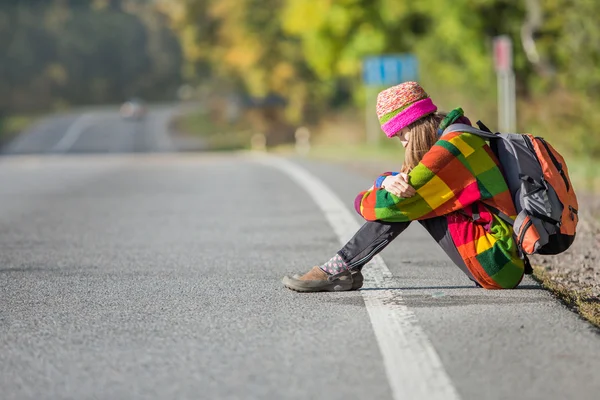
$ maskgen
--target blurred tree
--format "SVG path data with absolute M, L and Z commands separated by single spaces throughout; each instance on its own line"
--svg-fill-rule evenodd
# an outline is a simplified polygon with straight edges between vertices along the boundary
M 181 80 L 182 55 L 178 40 L 169 27 L 169 21 L 156 6 L 155 1 L 131 0 L 52 0 L 46 1 L 16 0 L 0 2 L 0 115 L 15 112 L 24 112 L 50 109 L 57 105 L 122 102 L 127 97 L 137 95 L 151 100 L 172 99 Z
M 560 83 L 570 90 L 577 90 L 593 96 L 597 96 L 600 88 L 600 71 L 597 66 L 600 61 L 600 26 L 597 20 L 597 16 L 600 11 L 600 2 L 593 0 L 549 0 L 538 3 L 541 10 L 541 23 L 534 36 L 541 57 L 551 63 Z
M 288 119 L 297 122 L 326 112 L 329 107 L 342 107 L 361 97 L 361 61 L 367 55 L 411 52 L 419 56 L 422 78 L 436 97 L 444 93 L 474 98 L 479 104 L 495 105 L 496 84 L 492 63 L 491 39 L 500 33 L 513 37 L 515 53 L 514 61 L 520 98 L 543 95 L 560 87 L 576 96 L 584 95 L 597 102 L 600 83 L 600 71 L 596 66 L 600 58 L 600 29 L 595 19 L 600 3 L 594 0 L 428 0 L 409 2 L 393 0 L 70 0 L 4 0 L 0 5 L 0 115 L 17 110 L 44 109 L 57 104 L 115 102 L 133 94 L 155 99 L 173 94 L 180 82 L 208 83 L 222 92 L 236 91 L 258 98 L 276 94 L 286 98 Z
M 517 38 L 525 7 L 508 0 L 433 0 L 409 3 L 392 0 L 181 0 L 175 8 L 166 0 L 161 3 L 171 17 L 179 33 L 189 64 L 188 71 L 211 71 L 210 78 L 226 80 L 254 95 L 264 95 L 270 92 L 280 93 L 290 100 L 289 115 L 297 120 L 312 108 L 322 111 L 327 104 L 344 105 L 341 94 L 356 93 L 361 88 L 360 74 L 362 58 L 372 54 L 414 52 L 421 60 L 424 75 L 451 88 L 467 83 L 474 90 L 486 90 L 493 78 L 490 53 L 490 36 L 507 32 Z M 521 70 L 519 76 L 529 74 L 530 66 L 517 57 L 517 65 Z M 347 96 L 345 104 L 353 99 Z
M 289 101 L 291 119 L 298 119 L 301 112 L 301 108 L 306 102 L 306 84 L 311 78 L 311 72 L 307 69 L 299 51 L 299 42 L 286 36 L 282 30 L 280 19 L 282 8 L 282 0 L 198 0 L 180 2 L 176 7 L 169 1 L 160 1 L 161 9 L 170 16 L 174 27 L 178 32 L 188 64 L 185 69 L 187 78 L 203 81 L 211 81 L 223 91 L 232 90 L 242 91 L 256 97 L 265 97 L 272 93 L 285 94 Z

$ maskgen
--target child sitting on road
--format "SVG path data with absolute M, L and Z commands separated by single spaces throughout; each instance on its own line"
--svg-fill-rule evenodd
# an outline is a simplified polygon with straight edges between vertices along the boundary
M 471 124 L 459 107 L 446 115 L 437 111 L 437 107 L 417 82 L 407 82 L 382 91 L 378 96 L 377 113 L 383 130 L 388 138 L 398 138 L 406 149 L 404 162 L 400 172 L 388 172 L 377 178 L 372 188 L 359 194 L 355 201 L 356 211 L 367 221 L 347 244 L 328 261 L 304 274 L 284 277 L 283 282 L 287 288 L 300 292 L 343 291 L 359 289 L 363 285 L 362 267 L 406 229 L 412 221 L 418 220 L 438 243 L 454 263 L 478 286 L 488 289 L 515 288 L 520 282 L 524 273 L 524 262 L 519 256 L 519 250 L 513 238 L 513 227 L 498 216 L 498 211 L 514 218 L 516 211 L 508 188 L 496 158 L 485 140 L 469 133 L 457 132 L 441 135 L 445 128 L 454 123 Z

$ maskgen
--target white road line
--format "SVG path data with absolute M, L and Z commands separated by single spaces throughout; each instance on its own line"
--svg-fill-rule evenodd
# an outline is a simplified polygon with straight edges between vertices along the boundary
M 438 355 L 425 333 L 417 323 L 416 316 L 404 303 L 400 291 L 396 289 L 386 290 L 385 288 L 398 287 L 393 276 L 381 257 L 376 255 L 363 271 L 366 288 L 375 288 L 380 290 L 360 290 L 363 297 L 383 359 L 389 383 L 395 400 L 407 399 L 448 400 L 459 399 L 459 396 L 444 368 Z M 281 170 L 288 175 L 307 191 L 321 209 L 338 237 L 342 245 L 348 241 L 360 226 L 342 201 L 322 182 L 304 169 L 289 161 L 281 158 L 260 156 L 257 161 Z
M 62 137 L 55 145 L 52 149 L 53 152 L 67 152 L 75 143 L 79 138 L 85 129 L 90 126 L 93 118 L 93 114 L 84 114 L 76 119 L 69 127 L 65 134 Z

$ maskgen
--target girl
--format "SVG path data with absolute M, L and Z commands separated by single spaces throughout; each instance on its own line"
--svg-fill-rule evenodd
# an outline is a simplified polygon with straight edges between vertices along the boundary
M 442 135 L 445 129 L 453 123 L 471 124 L 459 107 L 446 115 L 437 112 L 437 108 L 422 87 L 417 82 L 407 82 L 382 91 L 378 96 L 377 112 L 383 130 L 389 138 L 398 138 L 406 150 L 404 163 L 400 172 L 386 173 L 377 178 L 372 188 L 359 194 L 355 201 L 356 211 L 367 221 L 347 244 L 332 258 L 321 266 L 316 266 L 304 275 L 285 276 L 283 284 L 290 289 L 301 292 L 342 291 L 359 289 L 363 283 L 361 268 L 407 228 L 412 221 L 418 220 L 438 243 L 450 258 L 477 286 L 489 289 L 515 288 L 524 275 L 524 263 L 514 240 L 512 227 L 496 214 L 503 213 L 514 219 L 516 212 L 506 183 L 501 173 L 498 162 L 487 143 L 481 138 L 468 133 L 455 132 Z

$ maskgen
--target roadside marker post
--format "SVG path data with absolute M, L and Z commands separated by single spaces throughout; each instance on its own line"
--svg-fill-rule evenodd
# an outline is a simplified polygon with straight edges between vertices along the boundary
M 493 46 L 494 50 L 494 63 L 497 76 L 498 98 L 498 120 L 499 130 L 503 132 L 516 132 L 516 99 L 515 76 L 513 69 L 513 54 L 512 41 L 508 35 L 502 35 L 494 38 Z
M 363 80 L 365 87 L 365 123 L 367 143 L 374 144 L 378 142 L 380 135 L 380 126 L 375 112 L 376 108 L 377 94 L 382 87 L 395 85 L 404 82 L 414 80 L 418 80 L 418 62 L 416 57 L 411 54 L 398 54 L 396 55 L 386 55 L 366 57 L 363 61 Z

